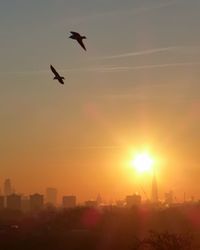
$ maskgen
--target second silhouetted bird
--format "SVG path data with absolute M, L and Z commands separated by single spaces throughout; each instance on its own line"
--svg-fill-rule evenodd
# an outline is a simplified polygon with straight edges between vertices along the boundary
M 51 64 L 50 67 L 50 68 L 54 75 L 55 75 L 54 80 L 58 80 L 61 84 L 64 84 L 64 81 L 62 81 L 66 79 L 64 77 L 59 75 L 59 74 Z
M 82 36 L 78 33 L 73 31 L 69 32 L 71 33 L 71 36 L 69 38 L 76 40 L 85 51 L 86 51 L 86 48 L 83 42 L 84 41 L 82 40 L 87 38 L 84 36 Z

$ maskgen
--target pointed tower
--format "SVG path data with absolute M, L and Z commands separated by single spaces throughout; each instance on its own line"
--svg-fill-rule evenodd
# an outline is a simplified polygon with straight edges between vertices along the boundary
M 102 199 L 100 193 L 99 195 L 98 193 L 97 198 L 96 200 L 98 205 L 100 205 L 102 203 Z
M 158 201 L 158 192 L 157 181 L 155 173 L 154 173 L 152 181 L 152 201 L 153 203 L 157 203 Z

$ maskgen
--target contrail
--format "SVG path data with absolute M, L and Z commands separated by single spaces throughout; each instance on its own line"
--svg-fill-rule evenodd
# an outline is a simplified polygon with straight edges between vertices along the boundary
M 159 68 L 176 67 L 192 66 L 196 65 L 200 65 L 200 62 L 182 62 L 178 63 L 180 62 L 176 63 L 173 63 L 159 64 L 145 65 L 129 67 L 124 66 L 118 67 L 99 68 L 98 72 L 99 71 L 104 72 L 112 72 L 121 71 L 138 70 L 148 69 Z
M 114 55 L 102 57 L 96 58 L 99 59 L 103 59 L 101 60 L 108 59 L 123 58 L 136 56 L 147 55 L 158 53 L 160 53 L 173 50 L 181 47 L 173 46 L 172 46 L 170 47 L 164 47 L 152 49 L 145 50 L 133 52 L 120 54 L 116 55 Z
M 173 63 L 155 64 L 151 64 L 135 66 L 115 66 L 107 67 L 104 65 L 95 67 L 75 68 L 65 69 L 61 69 L 60 72 L 64 73 L 76 71 L 89 72 L 112 72 L 116 72 L 134 70 L 141 70 L 158 68 L 177 67 L 191 66 L 200 65 L 200 62 L 176 62 L 178 63 Z M 3 74 L 7 75 L 12 74 L 20 75 L 39 74 L 49 74 L 49 71 L 45 70 L 40 70 L 38 71 L 19 71 L 13 72 L 0 72 L 0 75 Z

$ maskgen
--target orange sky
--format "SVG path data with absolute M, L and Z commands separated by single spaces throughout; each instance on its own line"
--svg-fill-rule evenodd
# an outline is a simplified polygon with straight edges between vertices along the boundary
M 1 31 L 0 51 L 2 59 L 0 63 L 0 129 L 1 133 L 0 150 L 0 181 L 1 187 L 5 178 L 10 178 L 17 192 L 26 194 L 34 192 L 44 192 L 47 186 L 57 187 L 60 196 L 64 194 L 74 194 L 78 196 L 79 201 L 96 197 L 99 192 L 105 200 L 120 199 L 134 192 L 141 192 L 142 185 L 150 197 L 151 185 L 151 177 L 145 175 L 140 179 L 128 165 L 132 151 L 141 151 L 148 148 L 157 161 L 157 174 L 160 198 L 164 198 L 164 193 L 172 189 L 180 201 L 185 191 L 188 198 L 193 194 L 198 200 L 200 191 L 198 179 L 200 173 L 199 162 L 200 134 L 199 130 L 200 90 L 199 84 L 200 72 L 200 35 L 199 30 L 200 18 L 199 13 L 200 3 L 194 0 L 188 1 L 172 1 L 168 3 L 153 0 L 133 1 L 102 0 L 100 5 L 97 0 L 73 1 L 31 1 L 19 0 L 13 3 L 5 2 L 0 3 Z M 83 51 L 78 45 L 68 38 L 70 29 L 78 31 L 87 36 L 86 44 L 87 52 Z M 66 78 L 64 87 L 55 82 L 49 68 L 50 63 Z

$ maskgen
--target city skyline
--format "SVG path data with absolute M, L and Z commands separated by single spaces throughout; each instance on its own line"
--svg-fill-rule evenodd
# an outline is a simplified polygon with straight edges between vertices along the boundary
M 141 192 L 141 186 L 151 198 L 151 174 L 145 173 L 140 176 L 130 164 L 135 153 L 148 150 L 156 162 L 156 174 L 160 195 L 173 190 L 178 200 L 182 200 L 185 192 L 187 197 L 194 196 L 197 200 L 200 195 L 200 188 L 198 183 L 200 159 L 199 151 L 200 143 L 199 127 L 200 123 L 199 109 L 200 105 L 199 99 L 200 87 L 199 83 L 200 61 L 200 34 L 199 30 L 200 20 L 199 14 L 200 2 L 196 0 L 175 0 L 167 1 L 148 0 L 136 1 L 102 0 L 68 1 L 62 0 L 54 1 L 50 0 L 34 1 L 17 0 L 13 2 L 5 1 L 0 2 L 1 31 L 0 50 L 1 54 L 0 69 L 0 113 L 1 119 L 0 128 L 1 134 L 0 183 L 9 176 L 19 193 L 43 193 L 46 187 L 57 187 L 60 197 L 68 192 L 77 194 L 81 200 L 90 199 L 100 193 L 108 200 L 116 200 L 134 192 Z M 72 29 L 88 37 L 84 42 L 87 48 L 87 52 L 78 47 L 76 43 L 67 37 Z M 48 67 L 52 64 L 65 79 L 65 85 L 61 86 L 52 80 L 52 73 Z
M 106 205 L 113 204 L 117 205 L 120 202 L 127 199 L 124 197 L 132 197 L 136 196 L 140 196 L 141 202 L 145 203 L 146 202 L 150 202 L 153 204 L 163 204 L 166 202 L 170 204 L 181 204 L 187 202 L 199 202 L 199 196 L 196 197 L 192 194 L 186 193 L 188 192 L 183 192 L 183 196 L 178 199 L 176 193 L 172 190 L 165 190 L 164 193 L 159 192 L 159 187 L 157 183 L 157 179 L 155 173 L 154 173 L 152 177 L 151 184 L 151 191 L 152 192 L 148 193 L 141 184 L 139 190 L 132 190 L 127 193 L 123 196 L 111 197 L 106 197 L 103 193 L 99 193 L 91 197 L 87 196 L 83 198 L 76 192 L 75 194 L 73 190 L 69 190 L 64 193 L 60 193 L 56 187 L 49 187 L 45 188 L 42 192 L 33 191 L 29 193 L 29 192 L 24 193 L 20 192 L 11 188 L 11 180 L 7 178 L 4 182 L 4 187 L 9 186 L 9 193 L 6 188 L 0 195 L 0 197 L 4 197 L 6 205 L 6 201 L 7 197 L 15 195 L 19 196 L 24 201 L 32 197 L 39 197 L 39 203 L 41 203 L 41 197 L 43 197 L 42 200 L 43 205 L 59 207 L 64 203 L 68 204 L 78 204 L 80 205 L 88 201 L 89 203 L 95 202 L 98 204 L 102 204 Z M 67 204 L 62 206 L 67 207 Z M 66 197 L 66 202 L 64 201 Z

